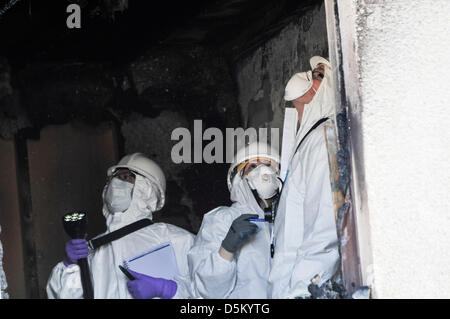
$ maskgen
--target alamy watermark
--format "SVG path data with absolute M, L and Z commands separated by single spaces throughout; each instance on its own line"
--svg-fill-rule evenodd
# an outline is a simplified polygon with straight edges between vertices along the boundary
M 249 128 L 245 129 L 241 128 L 226 128 L 224 132 L 218 128 L 212 127 L 203 131 L 202 120 L 194 120 L 194 124 L 193 137 L 190 130 L 186 128 L 177 128 L 172 131 L 171 136 L 171 141 L 179 141 L 172 147 L 171 154 L 171 158 L 174 163 L 232 163 L 236 151 L 240 149 L 246 145 L 257 141 L 261 143 L 261 152 L 266 152 L 270 153 L 271 148 L 278 152 L 279 148 L 279 128 L 270 128 L 270 136 L 268 128 Z M 204 146 L 204 142 L 211 141 Z M 266 145 L 271 145 L 267 148 L 263 147 Z
M 79 5 L 77 4 L 71 4 L 67 6 L 66 11 L 68 13 L 70 13 L 66 20 L 66 24 L 69 29 L 77 28 L 77 29 L 81 28 L 81 9 Z

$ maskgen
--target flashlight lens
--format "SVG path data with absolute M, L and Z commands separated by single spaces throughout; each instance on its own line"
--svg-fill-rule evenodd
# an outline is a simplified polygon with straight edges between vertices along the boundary
M 77 222 L 83 220 L 86 216 L 87 215 L 83 212 L 76 212 L 74 213 L 68 214 L 64 216 L 64 222 Z

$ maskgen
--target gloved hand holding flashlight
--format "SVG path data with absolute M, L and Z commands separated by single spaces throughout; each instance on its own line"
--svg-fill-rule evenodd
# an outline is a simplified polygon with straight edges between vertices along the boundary
M 161 278 L 157 278 L 138 273 L 128 269 L 128 272 L 137 279 L 127 282 L 127 286 L 130 293 L 135 299 L 148 299 L 152 298 L 157 297 L 164 299 L 168 299 L 172 298 L 175 294 L 177 290 L 177 285 L 175 281 Z
M 65 247 L 65 257 L 63 261 L 65 266 L 67 267 L 72 264 L 77 264 L 79 259 L 86 258 L 87 258 L 88 254 L 88 244 L 86 240 L 84 239 L 74 239 L 67 241 Z
M 254 219 L 258 218 L 258 214 L 244 214 L 234 220 L 225 238 L 222 242 L 222 247 L 229 252 L 234 254 L 236 251 L 254 235 L 255 235 L 258 230 L 258 226 L 250 221 L 248 219 Z
M 66 267 L 72 264 L 77 263 L 80 268 L 80 274 L 83 290 L 83 295 L 85 299 L 93 299 L 94 297 L 93 287 L 91 282 L 89 266 L 87 258 L 89 250 L 88 245 L 85 239 L 87 235 L 87 216 L 85 212 L 76 212 L 72 213 L 69 213 L 63 216 L 63 226 L 66 232 L 72 239 L 67 242 L 65 247 L 66 255 L 63 262 Z

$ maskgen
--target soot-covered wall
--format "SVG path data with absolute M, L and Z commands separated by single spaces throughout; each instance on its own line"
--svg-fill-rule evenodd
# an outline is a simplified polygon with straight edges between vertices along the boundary
M 229 163 L 174 163 L 171 158 L 171 150 L 176 141 L 171 141 L 171 133 L 176 128 L 185 127 L 194 135 L 194 120 L 202 120 L 202 130 L 213 127 L 225 132 L 225 128 L 252 127 L 282 127 L 283 107 L 282 97 L 285 83 L 292 74 L 306 68 L 311 55 L 328 55 L 324 10 L 323 5 L 315 5 L 291 14 L 290 18 L 278 22 L 277 33 L 258 34 L 265 39 L 250 50 L 243 45 L 229 47 L 246 49 L 245 55 L 233 56 L 233 50 L 221 50 L 220 46 L 194 43 L 145 45 L 122 58 L 119 53 L 108 52 L 108 58 L 77 58 L 75 54 L 55 56 L 46 53 L 47 49 L 24 61 L 13 57 L 0 57 L 0 125 L 1 149 L 6 155 L 2 162 L 15 182 L 1 208 L 12 207 L 0 220 L 2 227 L 2 241 L 6 255 L 4 259 L 7 278 L 16 278 L 8 281 L 12 298 L 29 297 L 45 297 L 45 282 L 53 265 L 61 260 L 66 236 L 60 227 L 60 217 L 70 208 L 88 208 L 91 214 L 98 214 L 90 231 L 90 237 L 105 230 L 101 213 L 101 190 L 105 183 L 106 168 L 126 153 L 143 152 L 160 164 L 167 177 L 166 207 L 154 214 L 154 220 L 175 224 L 194 233 L 198 231 L 204 214 L 217 206 L 230 204 L 226 178 Z M 20 217 L 20 192 L 15 175 L 17 162 L 28 163 L 30 171 L 30 202 L 34 203 L 33 230 L 41 233 L 35 236 L 35 287 L 40 293 L 30 294 L 27 260 L 30 256 L 22 255 L 21 245 L 31 240 L 24 235 Z M 30 157 L 18 159 L 15 151 L 18 133 L 27 146 Z M 94 162 L 87 160 L 97 152 L 102 153 Z M 59 171 L 50 177 L 42 174 L 53 170 Z M 55 203 L 61 195 L 65 199 L 63 204 Z M 85 153 L 71 157 L 75 149 Z M 52 205 L 45 207 L 45 200 L 53 201 Z M 91 187 L 83 187 L 83 178 Z M 90 202 L 83 206 L 83 199 Z M 13 254 L 16 247 L 20 254 Z M 50 148 L 53 153 L 45 153 Z M 78 164 L 72 163 L 76 157 Z
M 140 151 L 146 153 L 160 163 L 168 180 L 167 206 L 159 213 L 155 214 L 155 219 L 175 223 L 194 232 L 199 228 L 203 214 L 219 205 L 227 204 L 229 200 L 226 178 L 228 166 L 224 164 L 193 163 L 193 157 L 190 163 L 175 164 L 171 157 L 172 147 L 178 142 L 171 140 L 172 131 L 177 128 L 187 128 L 191 133 L 191 145 L 194 145 L 194 120 L 202 120 L 203 131 L 209 127 L 216 127 L 223 131 L 228 127 L 239 126 L 240 119 L 237 104 L 237 96 L 230 68 L 225 59 L 216 52 L 197 47 L 179 49 L 171 48 L 165 51 L 149 52 L 141 56 L 131 64 L 129 69 L 130 81 L 134 86 L 136 103 L 152 105 L 152 112 L 144 112 L 133 111 L 122 120 L 120 128 L 122 133 L 125 153 Z M 124 103 L 130 103 L 129 99 L 123 99 Z
M 40 292 L 35 296 L 45 297 L 44 287 L 51 269 L 62 257 L 63 248 L 54 244 L 62 243 L 67 239 L 60 225 L 60 217 L 70 209 L 87 209 L 93 216 L 90 237 L 104 231 L 103 218 L 101 214 L 101 191 L 105 182 L 107 165 L 111 165 L 126 153 L 143 152 L 160 164 L 167 177 L 166 206 L 159 212 L 154 214 L 154 220 L 171 223 L 196 233 L 200 225 L 203 214 L 217 206 L 230 203 L 226 182 L 227 164 L 186 163 L 174 164 L 171 158 L 171 148 L 177 142 L 171 140 L 172 129 L 183 127 L 193 132 L 194 119 L 202 119 L 203 128 L 216 127 L 224 131 L 226 127 L 239 126 L 240 119 L 237 104 L 236 93 L 230 69 L 225 60 L 216 52 L 196 46 L 189 47 L 183 46 L 146 51 L 134 60 L 118 67 L 103 63 L 76 61 L 55 61 L 37 62 L 15 71 L 3 58 L 2 87 L 2 137 L 5 142 L 5 148 L 12 149 L 3 169 L 12 172 L 8 164 L 17 160 L 14 150 L 15 136 L 24 129 L 29 129 L 34 133 L 26 137 L 31 191 L 31 202 L 35 239 L 35 256 L 30 259 L 35 269 L 34 281 Z M 20 233 L 10 234 L 13 229 L 20 229 L 20 218 L 10 217 L 20 214 L 17 207 L 1 218 L 8 225 L 3 235 L 8 246 L 5 251 L 12 256 L 12 249 L 20 240 Z M 19 263 L 28 261 L 26 255 L 23 261 L 16 258 L 7 259 L 7 269 L 21 269 Z M 12 297 L 26 297 L 24 288 L 30 281 L 25 279 L 13 293 Z M 101 127 L 105 128 L 107 146 L 103 144 L 96 133 Z M 85 155 L 96 157 L 103 158 L 106 151 L 110 155 L 106 161 L 89 161 Z M 19 197 L 9 198 L 16 204 L 20 202 Z M 3 200 L 5 210 L 12 206 Z M 53 140 L 46 138 L 47 132 L 53 136 Z M 85 184 L 70 179 L 85 180 Z M 58 197 L 62 205 L 54 204 Z M 82 196 L 89 189 L 88 196 Z M 74 197 L 67 194 L 80 194 Z
M 302 14 L 286 22 L 286 26 L 275 36 L 259 47 L 251 54 L 237 63 L 236 68 L 236 74 L 239 91 L 238 100 L 243 121 L 247 127 L 256 127 L 279 128 L 281 138 L 283 125 L 285 102 L 283 98 L 285 85 L 289 79 L 294 73 L 310 70 L 309 60 L 311 56 L 319 55 L 328 58 L 328 45 L 326 25 L 325 8 L 323 3 L 311 8 Z

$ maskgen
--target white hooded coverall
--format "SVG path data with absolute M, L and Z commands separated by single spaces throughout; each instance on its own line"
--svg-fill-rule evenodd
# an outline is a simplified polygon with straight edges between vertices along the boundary
M 239 173 L 232 180 L 231 197 L 233 203 L 230 207 L 222 206 L 211 211 L 204 215 L 201 227 L 196 237 L 194 245 L 188 255 L 189 264 L 195 293 L 197 298 L 205 298 L 262 299 L 268 297 L 268 279 L 270 264 L 270 224 L 266 222 L 258 222 L 259 230 L 251 239 L 240 248 L 232 261 L 226 260 L 219 255 L 220 245 L 227 234 L 232 223 L 235 219 L 243 214 L 258 214 L 259 218 L 264 218 L 264 212 L 257 203 L 246 180 L 242 179 Z
M 319 275 L 322 283 L 333 277 L 338 267 L 339 259 L 338 242 L 334 209 L 332 199 L 329 168 L 324 129 L 325 122 L 321 124 L 305 138 L 298 150 L 294 152 L 301 140 L 315 123 L 322 118 L 328 117 L 332 119 L 335 113 L 332 82 L 330 69 L 326 67 L 325 76 L 316 94 L 310 104 L 305 105 L 301 124 L 296 136 L 296 142 L 291 154 L 288 166 L 288 173 L 284 183 L 274 224 L 274 238 L 275 252 L 269 279 L 270 283 L 270 298 L 285 298 L 306 297 L 310 295 L 308 288 L 314 275 Z
M 170 241 L 174 248 L 178 267 L 180 275 L 175 278 L 178 287 L 174 298 L 188 298 L 190 294 L 190 283 L 186 256 L 194 240 L 194 235 L 179 227 L 164 223 L 155 223 L 102 246 L 89 253 L 88 260 L 94 293 L 94 297 L 98 299 L 132 299 L 126 285 L 127 279 L 117 266 L 122 264 L 124 260 L 133 257 L 158 245 Z M 104 203 L 103 212 L 106 218 L 107 234 L 143 218 L 152 218 L 152 213 L 155 209 L 160 198 L 150 180 L 137 174 L 131 203 L 128 209 L 122 213 L 111 214 Z M 69 298 L 74 299 L 83 297 L 83 291 L 81 283 L 79 266 L 74 264 L 67 267 L 61 261 L 53 269 L 47 284 L 47 292 L 48 298 Z M 102 194 L 104 198 L 107 187 L 106 185 Z

